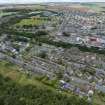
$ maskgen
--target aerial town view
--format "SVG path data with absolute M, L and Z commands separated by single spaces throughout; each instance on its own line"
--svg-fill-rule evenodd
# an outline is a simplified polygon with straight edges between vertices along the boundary
M 30 2 L 33 0 L 0 0 L 0 105 L 105 105 L 105 5 L 104 1 L 96 0 L 96 2 L 93 0 L 73 0 L 76 2 L 71 2 L 70 0 L 64 1 L 57 0 L 53 2 L 48 0 L 49 1 L 41 2 L 44 0 L 37 2 Z

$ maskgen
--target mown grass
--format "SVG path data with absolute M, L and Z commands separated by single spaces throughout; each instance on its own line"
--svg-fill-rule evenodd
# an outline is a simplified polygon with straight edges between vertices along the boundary
M 27 26 L 31 25 L 34 26 L 38 26 L 43 24 L 47 22 L 49 20 L 42 18 L 30 18 L 28 19 L 22 19 L 18 24 L 17 22 L 16 26 L 22 26 L 26 25 Z

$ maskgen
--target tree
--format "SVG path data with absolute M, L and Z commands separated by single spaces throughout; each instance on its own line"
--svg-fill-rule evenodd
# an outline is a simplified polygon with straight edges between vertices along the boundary
M 63 35 L 67 37 L 71 36 L 70 35 L 69 33 L 65 32 L 63 32 Z
M 46 52 L 44 51 L 43 51 L 38 55 L 42 58 L 46 58 L 47 56 Z

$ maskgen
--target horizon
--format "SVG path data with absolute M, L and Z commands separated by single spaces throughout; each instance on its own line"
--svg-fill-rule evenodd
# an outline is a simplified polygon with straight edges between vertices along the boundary
M 18 1 L 16 0 L 0 0 L 0 4 L 32 4 L 45 3 L 52 3 L 57 2 L 55 3 L 59 2 L 57 3 L 64 2 L 77 3 L 104 3 L 105 1 L 103 0 L 51 0 L 53 1 L 47 0 L 37 0 L 39 1 L 32 0 L 28 1 L 30 0 L 21 0 L 23 1 L 19 0 Z

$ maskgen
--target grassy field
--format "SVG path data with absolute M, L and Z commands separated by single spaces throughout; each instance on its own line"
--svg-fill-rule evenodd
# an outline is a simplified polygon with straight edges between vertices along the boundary
M 0 16 L 5 16 L 17 13 L 15 12 L 0 12 Z
M 29 19 L 24 19 L 22 20 L 18 23 L 15 25 L 20 26 L 27 25 L 28 26 L 30 25 L 35 26 L 33 25 L 37 26 L 41 25 L 49 21 L 45 18 L 31 18 Z
M 11 15 L 11 13 L 5 13 L 1 12 L 0 15 L 0 16 Z

